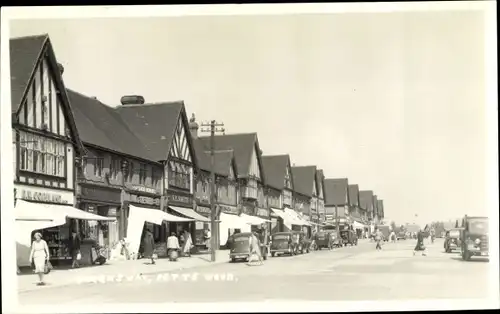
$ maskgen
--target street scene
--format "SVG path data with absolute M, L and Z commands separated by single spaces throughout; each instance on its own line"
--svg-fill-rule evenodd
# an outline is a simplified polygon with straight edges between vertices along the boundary
M 375 251 L 375 243 L 365 240 L 353 247 L 317 251 L 302 255 L 270 258 L 263 265 L 242 263 L 229 263 L 227 255 L 221 255 L 220 259 L 224 261 L 215 265 L 206 263 L 201 266 L 157 274 L 156 269 L 140 269 L 143 273 L 142 279 L 129 271 L 121 274 L 130 278 L 123 278 L 121 282 L 116 282 L 118 273 L 114 277 L 115 281 L 98 282 L 98 276 L 88 277 L 88 283 L 67 282 L 64 286 L 58 287 L 56 282 L 40 289 L 28 289 L 18 295 L 21 304 L 30 305 L 41 303 L 75 304 L 136 302 L 227 302 L 244 301 L 248 302 L 297 300 L 314 301 L 404 300 L 413 299 L 480 299 L 487 295 L 488 285 L 488 258 L 480 258 L 471 262 L 463 262 L 458 254 L 448 254 L 443 251 L 443 241 L 440 239 L 428 245 L 428 256 L 413 256 L 414 241 L 410 240 L 384 244 L 382 251 Z M 475 283 L 474 290 L 462 289 L 471 282 Z M 72 279 L 76 281 L 76 275 L 72 275 Z M 181 260 L 179 267 L 185 262 Z
M 8 123 L 1 123 L 13 143 L 1 152 L 9 161 L 2 174 L 9 179 L 2 189 L 2 225 L 9 223 L 9 231 L 2 231 L 2 247 L 16 248 L 1 257 L 12 265 L 8 282 L 16 282 L 19 305 L 76 305 L 124 303 L 335 301 L 484 300 L 493 295 L 491 267 L 496 255 L 496 216 L 498 212 L 488 185 L 486 118 L 489 108 L 486 99 L 485 14 L 469 8 L 457 14 L 452 10 L 355 13 L 256 15 L 136 16 L 112 16 L 106 9 L 100 18 L 10 18 L 8 31 L 2 40 L 10 82 L 2 96 Z M 27 13 L 29 8 L 12 9 Z

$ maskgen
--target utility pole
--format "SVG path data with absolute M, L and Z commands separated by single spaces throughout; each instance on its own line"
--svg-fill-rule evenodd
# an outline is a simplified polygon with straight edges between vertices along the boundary
M 211 261 L 214 262 L 216 261 L 216 250 L 217 242 L 218 226 L 216 221 L 217 219 L 216 206 L 216 197 L 215 168 L 215 132 L 225 132 L 223 123 L 217 123 L 214 119 L 209 123 L 202 123 L 201 126 L 204 127 L 209 127 L 209 129 L 202 129 L 201 132 L 210 132 L 210 154 L 211 158 L 210 175 L 210 194 L 211 216 L 211 239 L 210 237 L 211 245 Z
M 340 229 L 339 231 L 340 226 L 339 221 L 338 206 L 336 204 L 335 206 L 336 223 L 337 238 L 340 239 Z

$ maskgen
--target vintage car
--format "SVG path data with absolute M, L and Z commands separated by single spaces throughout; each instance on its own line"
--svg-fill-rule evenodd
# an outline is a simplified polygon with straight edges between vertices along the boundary
M 332 240 L 332 248 L 337 248 L 342 247 L 343 243 L 341 238 L 339 238 L 336 231 L 329 231 L 328 233 Z
M 397 234 L 397 240 L 405 240 L 407 239 L 407 235 L 405 231 L 399 231 Z
M 489 232 L 488 217 L 471 217 L 465 216 L 462 224 L 463 228 L 461 231 L 460 242 L 461 240 L 461 251 L 462 259 L 466 261 L 470 260 L 472 256 L 476 256 L 489 257 Z
M 288 232 L 281 232 L 275 233 L 271 236 L 270 251 L 272 257 L 285 254 L 294 255 L 306 253 L 309 253 L 310 249 L 310 243 L 311 241 L 306 238 L 304 232 L 293 231 Z
M 461 246 L 460 235 L 462 231 L 462 228 L 454 228 L 447 231 L 446 231 L 445 235 L 444 248 L 446 253 L 450 253 L 454 250 L 460 250 Z
M 254 233 L 248 232 L 244 232 L 246 233 L 241 233 L 235 234 L 231 236 L 230 253 L 230 258 L 231 262 L 236 262 L 234 261 L 240 260 L 249 261 L 251 256 L 250 240 L 252 237 L 254 242 L 259 244 L 260 252 L 264 260 L 266 260 L 268 253 L 268 249 L 266 245 L 262 244 Z
M 333 246 L 333 238 L 329 232 L 321 231 L 315 234 L 314 240 L 316 244 L 316 248 L 319 250 L 323 249 L 321 248 L 326 248 L 331 249 Z
M 342 241 L 343 246 L 349 245 L 353 246 L 358 244 L 358 238 L 356 234 L 353 230 L 343 230 L 339 232 L 341 233 L 340 234 Z

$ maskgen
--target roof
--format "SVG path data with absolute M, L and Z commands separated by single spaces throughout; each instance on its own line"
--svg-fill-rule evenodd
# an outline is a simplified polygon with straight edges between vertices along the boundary
M 230 167 L 233 167 L 234 154 L 232 150 L 226 150 L 224 151 L 214 151 L 214 172 L 218 175 L 225 176 L 229 176 L 230 172 Z M 203 144 L 198 138 L 193 139 L 193 143 L 199 168 L 202 170 L 209 172 L 211 171 L 211 159 L 210 152 Z
M 240 134 L 214 135 L 215 150 L 233 150 L 236 164 L 238 178 L 243 178 L 248 177 L 249 173 L 252 154 L 253 150 L 257 147 L 257 153 L 260 154 L 257 136 L 257 133 L 244 133 Z M 204 137 L 197 137 L 203 145 L 208 148 L 210 147 L 210 136 Z M 257 158 L 262 171 L 260 155 Z M 261 170 L 261 181 L 265 175 Z
M 319 191 L 320 186 L 323 187 L 323 184 L 319 184 L 322 183 L 324 180 L 324 174 L 322 169 L 317 169 L 316 172 L 315 181 L 316 179 L 316 185 L 318 197 L 319 197 L 320 194 Z M 322 191 L 323 193 L 323 197 L 324 195 L 324 191 Z
M 373 195 L 372 198 L 372 203 L 373 209 L 375 214 L 379 214 L 378 207 L 377 195 Z
M 155 161 L 163 161 L 168 159 L 170 150 L 180 115 L 183 116 L 186 135 L 188 141 L 193 162 L 197 162 L 192 144 L 192 139 L 190 133 L 183 100 L 175 102 L 168 102 L 148 104 L 130 105 L 119 105 L 114 109 L 127 124 L 129 128 L 144 145 L 148 149 L 149 153 Z
M 313 189 L 315 182 L 316 166 L 296 166 L 291 168 L 294 186 L 294 191 L 309 197 L 312 197 Z
M 12 112 L 17 112 L 22 101 L 22 99 L 27 90 L 31 78 L 36 67 L 38 61 L 41 56 L 44 47 L 49 38 L 50 37 L 46 34 L 36 36 L 22 37 L 10 39 L 10 54 L 11 88 L 11 96 Z
M 325 206 L 331 206 L 335 205 L 340 206 L 346 205 L 348 200 L 348 178 L 339 178 L 335 179 L 324 179 L 325 201 Z
M 349 205 L 354 206 L 359 206 L 359 186 L 356 184 L 352 185 L 348 185 L 349 201 Z
M 86 96 L 73 90 L 67 89 L 67 92 L 80 136 L 83 142 L 120 153 L 126 154 L 148 160 L 154 160 L 149 154 L 147 149 L 128 127 L 114 109 L 106 105 L 94 98 Z
M 368 211 L 372 211 L 373 209 L 373 191 L 369 190 L 365 191 L 361 191 L 359 192 L 360 206 L 363 209 Z
M 270 187 L 275 188 L 279 190 L 283 190 L 285 186 L 285 180 L 286 168 L 289 163 L 289 155 L 274 155 L 270 156 L 262 156 L 262 164 L 263 170 L 265 174 L 266 180 L 266 185 Z
M 10 53 L 11 91 L 11 113 L 17 113 L 28 91 L 38 64 L 41 59 L 46 56 L 48 62 L 48 66 L 52 71 L 54 81 L 60 93 L 61 105 L 64 109 L 65 117 L 72 135 L 76 150 L 79 155 L 83 155 L 85 151 L 81 141 L 66 91 L 62 76 L 58 66 L 55 54 L 49 38 L 48 34 L 41 35 L 13 38 L 9 40 Z

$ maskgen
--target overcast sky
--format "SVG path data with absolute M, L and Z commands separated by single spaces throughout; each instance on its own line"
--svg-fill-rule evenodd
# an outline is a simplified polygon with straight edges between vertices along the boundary
M 485 110 L 484 23 L 482 12 L 435 12 L 431 13 L 357 13 L 320 15 L 195 17 L 59 20 L 25 20 L 11 23 L 12 37 L 48 33 L 53 43 L 58 60 L 65 66 L 64 80 L 67 87 L 98 98 L 107 104 L 118 105 L 121 95 L 140 94 L 149 102 L 184 100 L 189 115 L 194 112 L 199 120 L 215 119 L 224 122 L 228 133 L 257 132 L 264 154 L 289 153 L 295 165 L 318 165 L 328 178 L 349 177 L 349 184 L 359 184 L 361 190 L 372 190 L 384 200 L 386 217 L 400 223 L 411 222 L 416 212 L 425 221 L 460 217 L 464 214 L 485 214 Z

